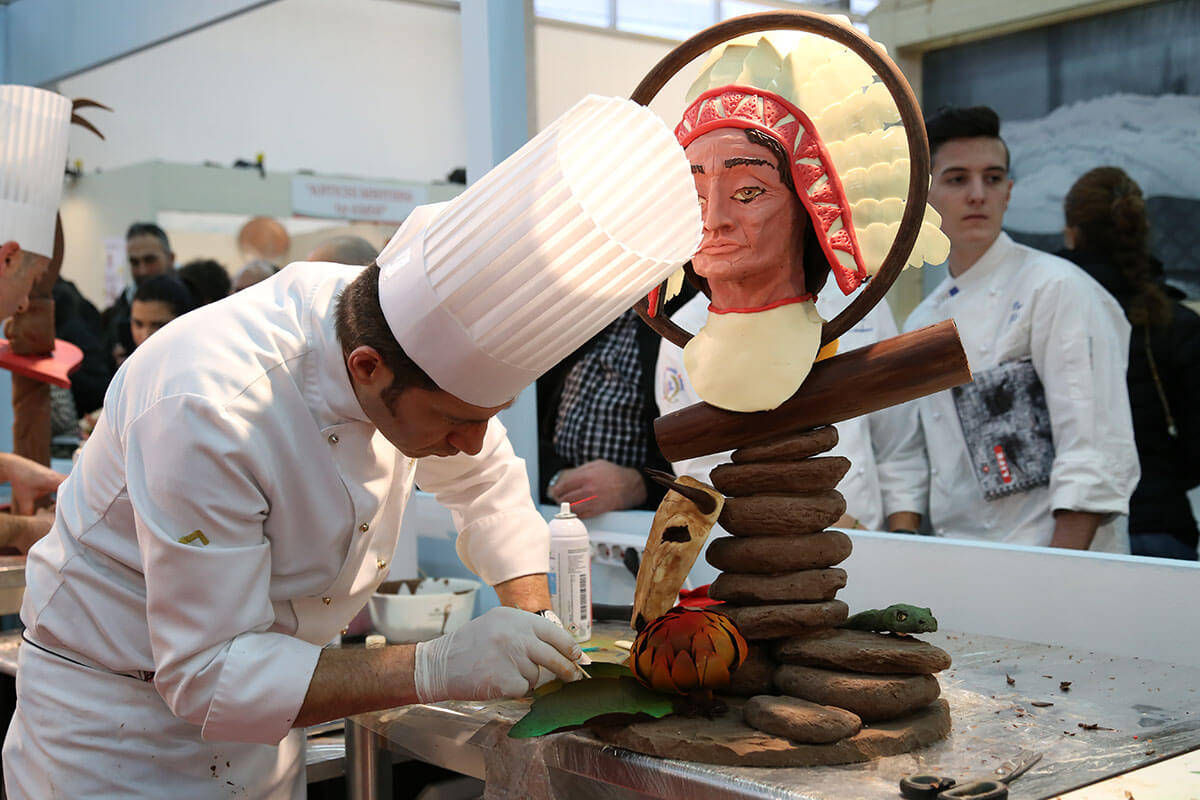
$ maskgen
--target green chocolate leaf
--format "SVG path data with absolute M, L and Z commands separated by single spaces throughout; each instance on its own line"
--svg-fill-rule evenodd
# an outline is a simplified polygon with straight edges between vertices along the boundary
M 634 676 L 628 666 L 616 663 L 595 661 L 583 667 L 592 679 L 630 677 Z M 560 680 L 553 680 L 534 690 L 533 696 L 537 698 L 561 690 L 565 684 Z
M 616 714 L 644 714 L 654 718 L 660 718 L 673 712 L 673 704 L 670 697 L 645 687 L 635 679 L 626 675 L 618 677 L 599 677 L 594 669 L 595 663 L 585 668 L 594 677 L 562 685 L 561 689 L 536 697 L 529 712 L 511 728 L 508 735 L 513 738 L 527 738 L 547 734 L 567 727 L 583 725 L 593 718 Z

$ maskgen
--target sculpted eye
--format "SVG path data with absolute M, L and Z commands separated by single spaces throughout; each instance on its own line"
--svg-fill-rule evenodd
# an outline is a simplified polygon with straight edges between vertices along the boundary
M 907 620 L 908 616 L 907 612 L 901 611 L 897 611 L 897 620 L 902 622 Z
M 732 198 L 743 203 L 747 203 L 765 193 L 765 188 L 754 186 L 752 187 L 746 187 L 739 189 L 733 193 Z

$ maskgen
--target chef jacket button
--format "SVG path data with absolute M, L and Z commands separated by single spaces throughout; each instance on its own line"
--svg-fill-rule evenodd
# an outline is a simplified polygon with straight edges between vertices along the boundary
M 338 435 L 336 433 L 328 435 L 328 442 L 331 444 L 336 444 L 340 441 Z
M 940 420 L 941 416 L 940 412 L 933 412 L 931 416 L 935 420 Z
M 326 597 L 322 597 L 322 602 L 326 605 L 330 605 L 332 600 L 332 598 L 328 596 L 324 596 Z
M 936 468 L 931 468 L 930 472 L 931 472 L 932 475 L 937 475 L 938 473 L 938 469 Z
M 369 531 L 369 527 L 370 527 L 368 523 L 364 523 L 359 527 L 360 531 L 365 532 Z
M 377 567 L 381 570 L 387 568 L 387 561 L 382 559 L 377 559 Z

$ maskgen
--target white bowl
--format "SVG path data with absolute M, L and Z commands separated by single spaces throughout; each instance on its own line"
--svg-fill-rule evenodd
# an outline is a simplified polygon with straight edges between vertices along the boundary
M 479 581 L 457 578 L 426 578 L 419 580 L 385 582 L 370 598 L 369 607 L 370 616 L 374 629 L 385 636 L 390 643 L 411 643 L 429 640 L 457 629 L 473 616 L 476 594 L 482 585 Z

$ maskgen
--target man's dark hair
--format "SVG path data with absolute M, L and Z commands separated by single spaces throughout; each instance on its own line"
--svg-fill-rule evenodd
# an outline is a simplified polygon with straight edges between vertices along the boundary
M 163 302 L 170 306 L 176 316 L 180 316 L 194 308 L 193 297 L 183 282 L 169 273 L 149 277 L 139 284 L 133 299 L 134 301 L 151 302 Z
M 1000 135 L 1000 120 L 998 114 L 988 106 L 980 106 L 967 107 L 942 107 L 925 121 L 932 161 L 941 145 L 951 140 L 969 138 L 993 138 L 999 140 L 1004 148 L 1006 172 L 1010 169 L 1010 155 L 1007 145 Z
M 164 254 L 169 254 L 171 251 L 167 235 L 163 229 L 156 224 L 151 222 L 135 222 L 128 227 L 126 234 L 126 241 L 138 236 L 150 235 L 158 239 L 162 246 Z
M 441 389 L 418 365 L 409 358 L 393 335 L 381 308 L 378 290 L 380 268 L 375 264 L 370 264 L 343 290 L 337 301 L 335 320 L 335 331 L 344 354 L 347 355 L 359 346 L 369 346 L 379 353 L 385 366 L 394 374 L 393 382 L 382 394 L 383 400 L 389 407 L 406 388 L 415 387 L 435 391 Z
M 196 259 L 177 269 L 175 274 L 187 287 L 197 305 L 205 305 L 228 296 L 232 288 L 232 281 L 227 271 L 219 262 L 209 259 Z
M 816 232 L 816 222 L 812 220 L 801 202 L 801 222 L 804 226 L 803 243 L 803 267 L 806 292 L 817 295 L 823 287 L 830 273 L 830 265 Z M 746 128 L 745 132 L 749 142 L 769 148 L 774 153 L 777 162 L 776 167 L 783 184 L 799 198 L 791 171 L 790 160 L 784 148 L 776 139 L 752 128 Z

